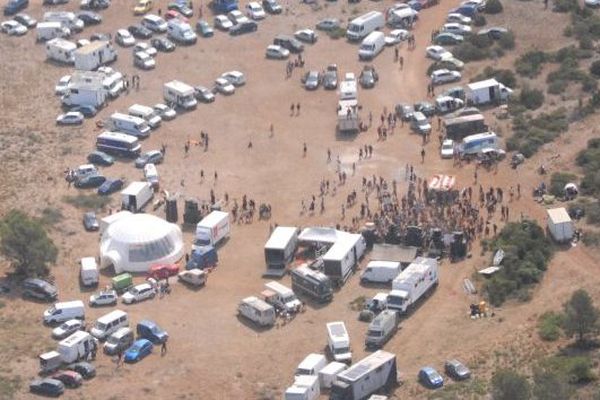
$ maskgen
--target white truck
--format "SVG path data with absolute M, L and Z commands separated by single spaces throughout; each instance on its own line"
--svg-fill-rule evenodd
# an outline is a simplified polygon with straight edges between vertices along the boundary
M 94 286 L 98 285 L 99 281 L 99 272 L 97 263 L 95 257 L 83 257 L 80 261 L 80 279 L 83 286 L 87 287 Z
M 83 31 L 84 26 L 84 22 L 80 19 L 79 19 L 75 13 L 66 11 L 50 11 L 44 13 L 43 17 L 43 21 L 48 22 L 58 22 L 60 23 L 74 33 Z
M 398 329 L 399 323 L 398 315 L 396 311 L 388 310 L 383 310 L 379 315 L 378 314 L 369 325 L 365 341 L 365 346 L 368 348 L 380 348 L 395 334 Z
M 293 385 L 286 389 L 284 396 L 284 400 L 315 400 L 319 399 L 320 391 L 319 376 L 297 376 L 294 381 Z
M 272 326 L 275 324 L 276 316 L 274 307 L 262 300 L 254 296 L 250 296 L 242 300 L 238 306 L 238 314 L 250 320 L 260 326 Z
M 344 322 L 340 321 L 326 323 L 328 338 L 328 349 L 334 360 L 336 361 L 351 364 L 352 354 L 350 346 L 350 338 Z
M 74 43 L 65 39 L 59 38 L 55 38 L 46 42 L 46 55 L 48 59 L 62 63 L 67 64 L 74 64 L 74 53 L 78 46 Z
M 139 138 L 145 138 L 151 135 L 150 134 L 151 130 L 146 120 L 141 118 L 126 114 L 120 113 L 113 113 L 110 117 L 110 121 L 113 127 L 113 130 L 121 132 L 135 136 Z
M 397 311 L 402 314 L 409 312 L 422 297 L 427 294 L 437 286 L 439 281 L 437 260 L 430 258 L 418 257 L 392 281 L 392 289 L 388 296 L 388 308 Z
M 267 271 L 266 276 L 282 276 L 285 274 L 287 265 L 293 260 L 297 246 L 299 229 L 295 227 L 288 227 L 278 226 L 273 231 L 265 245 L 264 248 L 265 261 L 267 266 Z
M 338 114 L 337 129 L 339 133 L 357 133 L 360 129 L 360 120 L 358 112 L 357 83 L 355 76 L 351 73 L 347 73 L 340 84 L 339 98 L 337 112 Z
M 195 97 L 195 91 L 193 87 L 180 81 L 174 80 L 164 84 L 163 91 L 163 96 L 165 101 L 170 104 L 173 104 L 187 110 L 194 109 L 197 105 L 197 101 Z
M 84 303 L 80 300 L 73 300 L 75 301 L 61 302 L 56 303 L 52 306 L 43 312 L 43 317 L 44 323 L 49 324 L 59 323 L 67 321 L 71 319 L 85 319 L 85 310 Z
M 349 23 L 346 34 L 349 41 L 358 41 L 364 38 L 374 31 L 384 28 L 385 24 L 385 19 L 383 13 L 376 11 L 371 11 L 354 19 Z
M 322 369 L 319 372 L 319 379 L 321 388 L 326 389 L 330 389 L 337 375 L 349 367 L 347 364 L 334 361 L 328 364 Z
M 97 108 L 101 108 L 105 106 L 108 100 L 108 94 L 102 82 L 103 81 L 78 82 L 72 82 L 69 85 L 65 94 L 61 98 L 62 104 L 68 107 L 88 105 Z
M 272 281 L 265 284 L 266 290 L 264 292 L 267 303 L 271 304 L 277 309 L 282 310 L 288 313 L 294 313 L 300 311 L 302 304 L 291 289 L 275 281 Z
M 94 41 L 81 47 L 74 52 L 74 58 L 75 68 L 79 70 L 86 70 L 91 71 L 96 69 L 103 65 L 110 63 L 117 60 L 117 52 L 109 41 Z
M 67 363 L 71 363 L 83 359 L 98 346 L 97 341 L 91 334 L 85 331 L 76 331 L 75 333 L 60 342 L 59 342 L 57 351 L 60 355 L 62 362 Z
M 135 181 L 130 183 L 126 188 L 121 191 L 122 205 L 122 209 L 135 213 L 141 211 L 146 204 L 153 198 L 153 190 L 151 184 L 148 182 Z
M 411 27 L 413 23 L 417 20 L 418 16 L 418 11 L 413 9 L 405 3 L 397 3 L 397 5 L 390 8 L 387 12 L 387 25 L 393 28 L 402 28 L 406 29 Z M 400 7 L 400 5 L 404 6 L 406 7 Z
M 491 78 L 486 80 L 470 83 L 466 85 L 466 89 L 465 91 L 467 103 L 474 106 L 492 103 L 498 104 L 506 102 L 512 94 L 513 90 L 507 87 L 495 79 Z
M 36 29 L 36 38 L 38 42 L 43 41 L 47 41 L 56 38 L 67 38 L 71 35 L 71 31 L 67 28 L 63 26 L 60 22 L 38 22 Z
M 548 230 L 554 240 L 560 243 L 568 242 L 572 240 L 574 235 L 574 224 L 566 209 L 563 207 L 561 208 L 547 209 L 548 220 L 547 221 Z
M 344 233 L 338 239 L 323 257 L 323 272 L 336 284 L 340 285 L 344 283 L 355 269 L 359 261 L 362 257 L 366 249 L 366 243 L 362 235 L 358 234 Z
M 231 228 L 229 213 L 215 210 L 201 220 L 196 226 L 194 245 L 197 246 L 211 246 L 215 247 L 223 240 L 229 237 Z
M 397 371 L 396 358 L 395 354 L 379 350 L 353 365 L 349 368 L 339 373 L 331 388 L 330 400 L 360 400 L 365 399 L 372 394 L 381 390 L 393 387 L 397 382 Z
M 378 283 L 387 283 L 392 282 L 401 271 L 401 266 L 400 262 L 390 261 L 370 261 L 367 265 L 365 269 L 361 274 L 361 283 L 369 282 Z

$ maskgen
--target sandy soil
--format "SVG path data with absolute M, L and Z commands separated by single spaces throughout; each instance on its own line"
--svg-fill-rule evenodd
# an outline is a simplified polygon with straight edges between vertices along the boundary
M 141 74 L 141 89 L 120 97 L 98 115 L 101 119 L 136 102 L 151 105 L 162 100 L 162 83 L 172 79 L 209 86 L 220 73 L 237 68 L 246 74 L 248 83 L 229 98 L 218 96 L 216 102 L 167 122 L 142 144 L 145 151 L 168 144 L 166 160 L 159 168 L 163 188 L 184 197 L 207 198 L 211 188 L 220 197 L 240 198 L 245 194 L 259 203 L 265 201 L 273 204 L 272 220 L 234 226 L 231 239 L 219 252 L 220 264 L 205 288 L 194 292 L 176 283 L 169 297 L 123 308 L 134 322 L 151 317 L 170 332 L 169 350 L 165 358 L 156 353 L 139 364 L 116 369 L 113 361 L 102 354 L 97 361 L 98 377 L 76 391 L 68 391 L 65 398 L 119 399 L 142 393 L 146 398 L 229 399 L 277 398 L 292 381 L 294 368 L 308 353 L 322 351 L 326 343 L 325 322 L 345 320 L 352 338 L 355 361 L 367 354 L 361 345 L 367 327 L 348 306 L 351 300 L 376 293 L 379 289 L 361 287 L 355 276 L 338 292 L 329 306 L 309 309 L 287 325 L 260 332 L 235 317 L 239 299 L 262 291 L 264 264 L 262 249 L 272 224 L 303 226 L 344 224 L 339 211 L 346 194 L 359 187 L 362 177 L 376 175 L 398 180 L 401 193 L 405 191 L 404 166 L 412 163 L 421 178 L 436 173 L 455 173 L 460 187 L 473 184 L 473 166 L 456 169 L 438 156 L 437 139 L 426 145 L 426 163 L 420 164 L 421 139 L 401 127 L 386 142 L 378 142 L 374 128 L 354 138 L 335 138 L 336 92 L 307 92 L 300 86 L 301 69 L 285 80 L 285 62 L 264 60 L 264 49 L 275 34 L 312 26 L 326 15 L 346 19 L 370 9 L 384 10 L 392 2 L 326 3 L 316 13 L 304 5 L 285 1 L 285 14 L 266 18 L 256 34 L 233 38 L 218 32 L 213 39 L 199 39 L 198 45 L 158 55 L 156 71 L 141 72 L 133 68 L 129 49 L 121 49 L 116 68 L 128 74 Z M 59 100 L 52 95 L 54 83 L 70 69 L 43 62 L 46 55 L 31 33 L 20 39 L 0 37 L 0 51 L 11 61 L 1 63 L 0 167 L 4 173 L 0 191 L 0 209 L 16 207 L 38 214 L 45 208 L 60 209 L 64 218 L 52 231 L 61 252 L 54 273 L 62 299 L 87 299 L 89 294 L 79 289 L 77 259 L 98 253 L 98 235 L 84 233 L 80 222 L 82 212 L 62 202 L 63 195 L 77 193 L 65 185 L 60 172 L 83 162 L 99 132 L 89 120 L 82 128 L 55 128 L 52 120 L 59 111 Z M 573 290 L 582 286 L 598 296 L 597 258 L 582 246 L 559 252 L 529 304 L 510 304 L 496 311 L 497 318 L 474 322 L 467 317 L 468 304 L 479 299 L 463 292 L 462 281 L 490 261 L 475 248 L 471 260 L 441 267 L 441 287 L 402 325 L 402 329 L 384 348 L 398 355 L 398 365 L 407 383 L 395 392 L 395 398 L 423 398 L 429 393 L 415 383 L 416 372 L 424 365 L 440 366 L 448 356 L 468 361 L 478 376 L 486 377 L 495 364 L 490 355 L 522 338 L 525 349 L 540 346 L 532 332 L 537 314 L 560 306 Z M 370 110 L 376 120 L 385 106 L 390 109 L 398 102 L 425 99 L 427 61 L 423 54 L 432 30 L 443 22 L 446 12 L 459 2 L 452 0 L 423 12 L 415 30 L 417 48 L 412 52 L 403 47 L 404 71 L 393 60 L 393 51 L 386 49 L 374 62 L 381 79 L 376 89 L 359 91 L 364 117 Z M 1 355 L 3 375 L 22 377 L 23 385 L 37 373 L 37 354 L 53 347 L 49 330 L 38 323 L 45 305 L 11 298 L 2 312 L 1 338 L 9 344 Z M 529 194 L 540 179 L 534 171 L 538 164 L 560 152 L 559 168 L 573 165 L 569 162 L 590 136 L 595 117 L 547 147 L 523 167 L 513 171 L 503 162 L 497 174 L 479 172 L 480 183 L 506 189 L 520 181 L 523 197 L 510 205 L 512 221 L 522 212 L 543 222 L 545 210 L 531 200 Z M 541 21 L 564 27 L 567 17 L 548 13 L 540 16 L 535 4 L 517 2 L 506 5 L 506 14 L 488 19 L 511 26 L 517 33 L 518 53 L 535 45 Z M 336 63 L 342 72 L 360 72 L 356 46 L 321 35 L 318 43 L 305 49 L 306 70 Z M 301 217 L 299 201 L 317 193 L 322 178 L 336 183 L 335 162 L 327 163 L 328 147 L 350 175 L 352 162 L 356 162 L 356 175 L 326 199 L 326 213 Z M 115 1 L 99 28 L 87 28 L 82 35 L 125 28 L 135 20 L 127 8 Z M 109 176 L 137 180 L 143 176 L 128 162 L 119 162 L 102 172 Z M 200 129 L 210 134 L 210 150 L 193 147 L 188 157 L 184 157 L 184 142 L 199 139 Z M 560 48 L 565 42 L 561 29 L 544 31 L 549 48 Z M 366 161 L 358 161 L 358 149 L 367 143 L 375 146 L 374 157 Z M 467 65 L 465 81 L 491 62 Z M 289 116 L 291 102 L 301 102 L 301 116 Z M 89 322 L 105 313 L 106 309 L 88 310 Z M 498 60 L 498 66 L 511 66 L 514 54 Z M 490 122 L 509 132 L 507 123 L 495 122 L 489 111 Z M 38 19 L 43 11 L 37 4 L 29 10 Z M 302 143 L 308 143 L 308 157 L 302 158 Z M 358 213 L 356 207 L 347 211 L 346 220 Z M 274 138 L 268 137 L 271 122 L 275 128 Z M 23 389 L 16 398 L 30 398 Z M 191 233 L 185 232 L 186 244 L 191 242 Z M 202 169 L 207 179 L 199 180 Z

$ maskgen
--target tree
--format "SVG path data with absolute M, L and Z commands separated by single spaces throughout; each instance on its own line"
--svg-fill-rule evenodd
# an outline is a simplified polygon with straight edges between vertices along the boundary
M 488 0 L 486 4 L 485 11 L 486 13 L 491 14 L 497 14 L 502 12 L 503 10 L 503 6 L 500 0 Z
M 593 304 L 592 299 L 585 290 L 581 289 L 574 292 L 569 301 L 564 304 L 564 310 L 565 314 L 564 321 L 564 330 L 568 337 L 572 337 L 575 335 L 578 343 L 582 344 L 586 336 L 590 334 L 596 333 L 598 325 L 599 311 Z
M 530 385 L 526 378 L 519 374 L 511 370 L 503 369 L 494 373 L 492 380 L 492 396 L 494 400 L 527 400 L 531 398 L 531 392 Z
M 7 259 L 11 261 L 12 266 L 17 274 L 27 277 L 36 276 L 42 276 L 48 274 L 48 263 L 55 263 L 58 251 L 52 240 L 48 237 L 44 228 L 40 222 L 17 210 L 11 210 L 0 222 L 0 251 Z
M 568 400 L 572 395 L 572 391 L 565 379 L 556 373 L 540 369 L 535 371 L 534 376 L 534 380 L 533 393 L 536 399 L 545 400 Z

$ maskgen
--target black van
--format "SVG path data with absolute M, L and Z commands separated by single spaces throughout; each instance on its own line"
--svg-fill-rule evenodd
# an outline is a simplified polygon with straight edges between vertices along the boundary
M 43 280 L 35 278 L 28 278 L 23 283 L 23 296 L 37 299 L 47 301 L 53 301 L 57 299 L 57 291 L 56 287 L 49 283 Z
M 273 41 L 273 44 L 278 45 L 287 49 L 292 53 L 301 53 L 304 49 L 304 45 L 298 40 L 290 36 L 286 35 L 277 35 Z
M 29 3 L 29 0 L 9 0 L 7 4 L 4 8 L 4 15 L 7 16 L 16 14 L 27 7 Z

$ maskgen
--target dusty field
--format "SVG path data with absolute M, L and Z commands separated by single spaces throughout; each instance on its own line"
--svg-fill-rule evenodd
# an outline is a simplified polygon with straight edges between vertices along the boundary
M 347 141 L 335 138 L 336 92 L 307 92 L 300 86 L 300 69 L 287 81 L 284 62 L 264 60 L 264 49 L 275 34 L 312 26 L 325 16 L 349 18 L 368 9 L 385 9 L 391 2 L 364 2 L 352 7 L 344 2 L 326 3 L 316 12 L 301 4 L 285 2 L 286 12 L 261 22 L 257 33 L 236 38 L 217 32 L 213 39 L 199 39 L 198 45 L 158 55 L 157 69 L 147 73 L 132 68 L 130 50 L 121 49 L 116 68 L 127 74 L 141 74 L 141 89 L 120 97 L 99 114 L 101 119 L 136 102 L 151 105 L 162 100 L 162 83 L 175 78 L 194 85 L 208 85 L 225 70 L 238 69 L 246 74 L 248 83 L 229 98 L 218 96 L 217 101 L 167 123 L 143 143 L 143 151 L 168 146 L 165 162 L 159 166 L 162 187 L 181 196 L 207 198 L 211 188 L 220 197 L 240 198 L 245 194 L 259 203 L 265 201 L 273 205 L 272 221 L 234 226 L 230 241 L 219 251 L 220 265 L 204 289 L 195 292 L 175 283 L 169 297 L 125 307 L 134 323 L 143 318 L 152 318 L 171 333 L 168 355 L 154 354 L 139 364 L 116 369 L 112 360 L 102 354 L 96 363 L 99 376 L 76 391 L 68 391 L 64 398 L 119 399 L 141 394 L 152 399 L 232 399 L 277 398 L 292 381 L 294 368 L 307 353 L 322 351 L 326 343 L 325 322 L 344 319 L 352 338 L 355 361 L 367 354 L 361 349 L 366 327 L 348 305 L 359 296 L 374 294 L 378 289 L 362 288 L 355 276 L 335 295 L 333 303 L 318 309 L 310 308 L 289 324 L 260 333 L 236 318 L 236 305 L 241 298 L 262 291 L 264 265 L 262 249 L 271 224 L 306 226 L 343 224 L 339 210 L 347 192 L 359 187 L 362 177 L 376 175 L 399 182 L 400 193 L 405 191 L 404 164 L 411 163 L 422 178 L 438 172 L 456 174 L 460 187 L 473 184 L 473 166 L 453 170 L 451 161 L 440 160 L 435 137 L 426 147 L 426 163 L 420 164 L 421 139 L 401 127 L 386 142 L 378 142 L 375 128 Z M 46 63 L 44 50 L 29 34 L 22 38 L 0 37 L 0 50 L 4 61 L 0 66 L 0 167 L 4 174 L 0 186 L 0 210 L 18 207 L 38 215 L 44 208 L 59 209 L 64 218 L 53 228 L 53 236 L 61 251 L 54 273 L 62 299 L 87 299 L 89 293 L 79 291 L 77 259 L 98 253 L 98 236 L 84 233 L 80 221 L 82 212 L 62 202 L 62 197 L 77 190 L 67 188 L 61 174 L 65 167 L 81 164 L 93 146 L 97 130 L 89 120 L 81 129 L 55 128 L 53 121 L 60 107 L 52 86 L 70 69 Z M 406 384 L 395 392 L 395 398 L 423 398 L 429 393 L 415 383 L 417 370 L 426 364 L 440 367 L 448 356 L 465 360 L 484 380 L 499 361 L 492 352 L 520 343 L 519 349 L 543 349 L 532 332 L 537 314 L 560 306 L 573 290 L 583 286 L 598 298 L 597 258 L 582 246 L 558 253 L 543 281 L 528 304 L 512 304 L 496 311 L 497 318 L 474 322 L 466 317 L 471 298 L 462 291 L 462 281 L 489 261 L 475 247 L 472 258 L 459 264 L 442 264 L 440 287 L 404 324 L 385 349 L 395 353 Z M 386 49 L 374 62 L 381 77 L 376 89 L 359 91 L 364 116 L 371 110 L 376 120 L 384 107 L 391 109 L 396 102 L 425 99 L 426 87 L 424 47 L 428 44 L 431 30 L 441 25 L 448 10 L 459 2 L 454 0 L 424 11 L 415 30 L 417 48 L 412 52 L 403 47 L 404 71 L 393 63 L 393 51 Z M 30 398 L 24 389 L 37 370 L 37 354 L 53 347 L 49 331 L 38 322 L 45 305 L 10 298 L 1 312 L 0 346 L 1 375 L 22 378 L 22 387 L 15 398 Z M 516 171 L 502 163 L 497 174 L 479 172 L 480 183 L 506 189 L 520 181 L 523 197 L 511 205 L 511 219 L 516 220 L 521 212 L 543 221 L 544 210 L 528 196 L 539 180 L 534 171 L 538 164 L 560 151 L 561 161 L 551 168 L 569 167 L 573 156 L 593 133 L 595 118 L 573 129 Z M 540 23 L 566 24 L 566 17 L 536 12 L 543 6 L 517 2 L 505 5 L 506 13 L 490 19 L 507 24 L 517 32 L 518 53 L 535 45 Z M 356 46 L 321 35 L 319 42 L 305 51 L 306 70 L 336 63 L 342 72 L 360 72 Z M 338 155 L 346 172 L 356 162 L 356 175 L 326 199 L 326 213 L 301 217 L 299 201 L 317 193 L 322 178 L 336 183 L 335 160 Z M 133 16 L 118 0 L 103 15 L 106 21 L 97 28 L 87 28 L 82 35 L 115 30 L 132 24 Z M 104 171 L 107 176 L 139 180 L 142 174 L 128 162 L 120 162 Z M 199 139 L 200 129 L 210 134 L 210 150 L 193 147 L 188 157 L 184 157 L 184 142 Z M 551 50 L 563 46 L 562 28 L 544 31 Z M 358 162 L 358 149 L 365 144 L 374 145 L 374 157 Z M 479 71 L 486 63 L 468 65 L 464 82 Z M 301 102 L 301 116 L 289 117 L 290 103 Z M 90 321 L 105 313 L 106 309 L 87 310 Z M 497 65 L 512 66 L 513 54 L 499 60 Z M 41 18 L 42 8 L 36 5 L 29 8 L 34 17 Z M 327 164 L 326 149 L 331 148 L 334 162 Z M 302 158 L 302 143 L 307 142 L 308 157 Z M 346 220 L 357 214 L 357 206 L 346 213 Z M 275 128 L 274 138 L 268 137 L 271 122 Z M 506 136 L 509 127 L 498 123 Z M 186 243 L 191 243 L 191 233 L 185 233 Z M 199 180 L 202 169 L 207 179 Z M 113 207 L 120 201 L 115 195 Z

